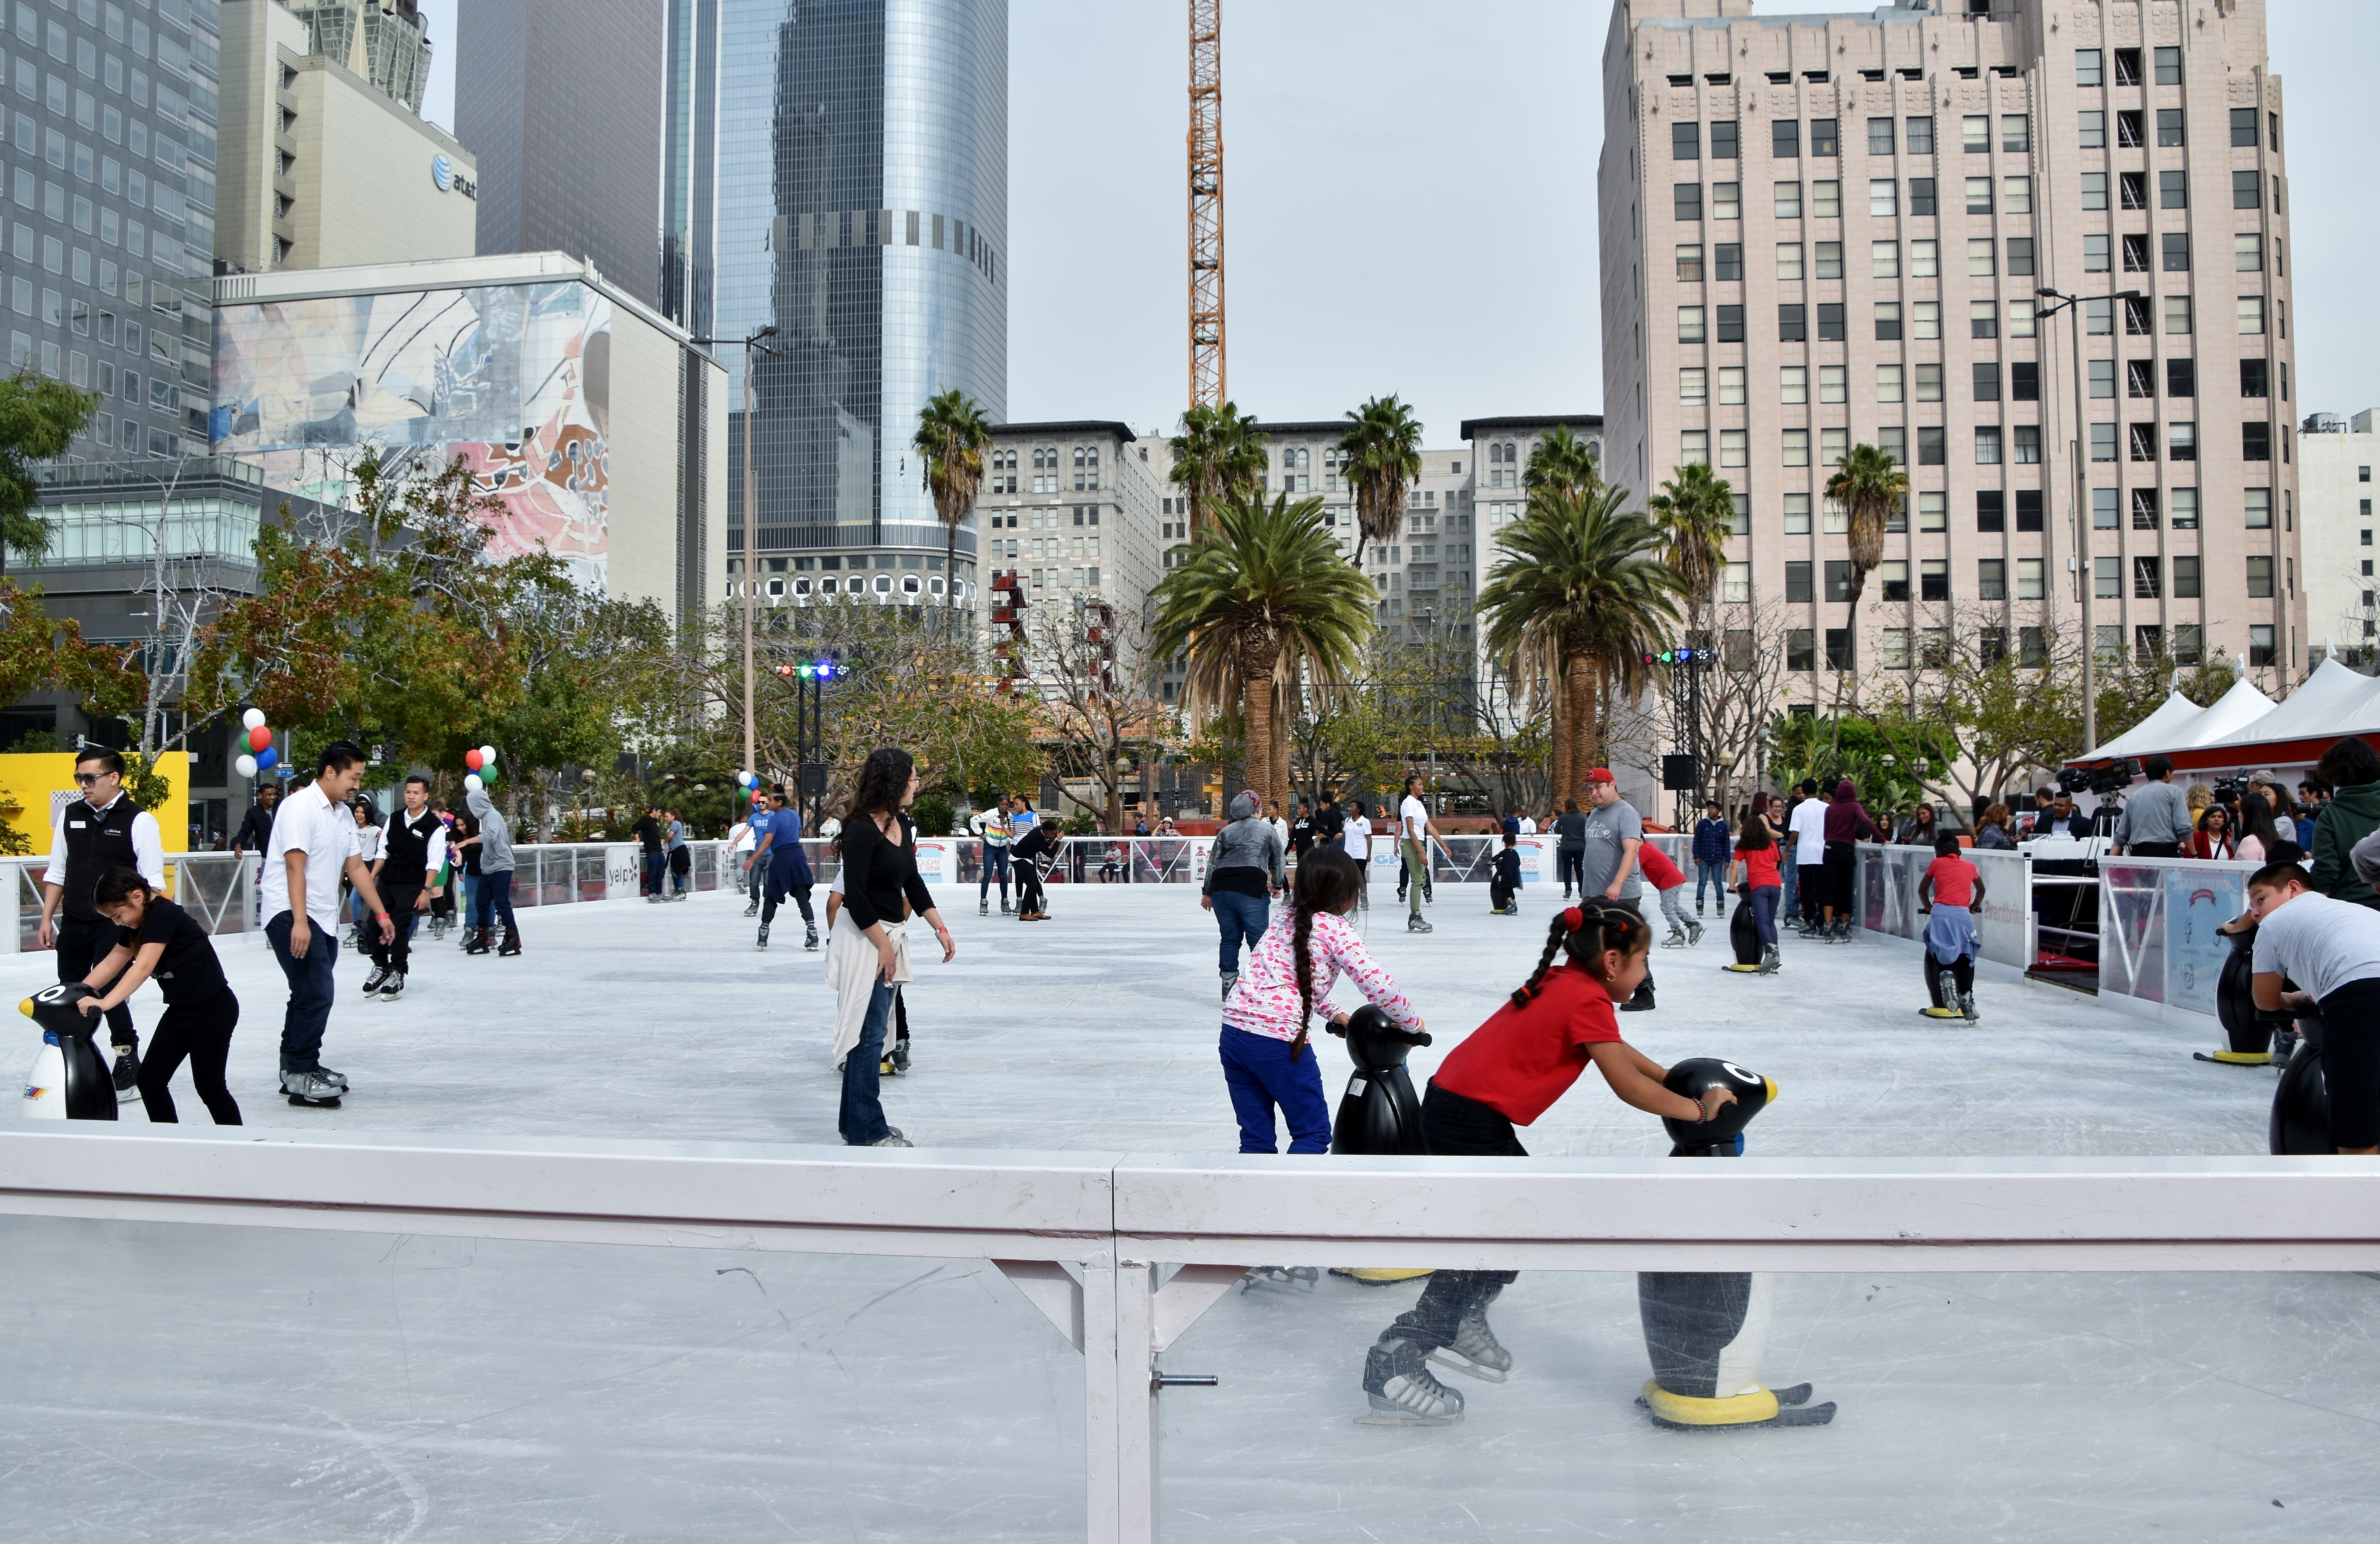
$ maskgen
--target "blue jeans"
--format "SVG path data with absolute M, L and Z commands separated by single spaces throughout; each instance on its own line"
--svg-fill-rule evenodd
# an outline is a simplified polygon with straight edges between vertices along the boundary
M 494 914 L 500 914 L 507 929 L 515 928 L 516 923 L 509 897 L 514 869 L 480 875 L 472 902 L 472 925 L 483 930 L 491 928 Z
M 659 850 L 649 850 L 642 854 L 641 894 L 650 896 L 662 894 L 664 889 L 664 876 L 666 872 L 666 854 Z
M 1269 923 L 1269 904 L 1266 898 L 1233 891 L 1217 890 L 1211 894 L 1213 911 L 1221 933 L 1219 970 L 1224 975 L 1237 974 L 1242 942 L 1251 948 L 1260 940 Z
M 319 1070 L 321 1048 L 334 996 L 334 965 L 338 948 L 336 930 L 310 926 L 308 953 L 301 958 L 291 954 L 292 915 L 286 910 L 275 914 L 265 925 L 269 943 L 290 988 L 281 1043 L 280 1063 L 282 1072 Z
M 1010 882 L 1009 856 L 1006 847 L 987 845 L 984 848 L 979 884 L 979 901 L 988 897 L 990 888 L 996 879 L 1004 903 L 1008 900 Z
M 1220 1055 L 1241 1134 L 1239 1152 L 1269 1154 L 1277 1151 L 1276 1105 L 1291 1129 L 1290 1153 L 1321 1153 L 1329 1151 L 1331 1117 L 1322 1087 L 1316 1051 L 1309 1041 L 1295 1061 L 1290 1060 L 1291 1043 L 1242 1030 L 1225 1023 L 1221 1027 Z
M 1721 913 L 1725 912 L 1728 894 L 1725 879 L 1726 863 L 1696 860 L 1696 874 L 1694 893 L 1694 903 L 1698 914 L 1704 906 L 1705 886 L 1708 885 L 1718 895 Z
M 1779 909 L 1789 918 L 1796 908 L 1798 897 L 1798 866 L 1791 847 L 1788 846 L 1780 860 L 1781 897 Z
M 1779 941 L 1776 921 L 1781 886 L 1762 886 L 1751 890 L 1749 899 L 1753 910 L 1757 937 L 1764 945 L 1776 945 Z
M 838 1130 L 848 1145 L 867 1146 L 881 1139 L 890 1133 L 880 1098 L 880 1067 L 896 990 L 877 979 L 871 979 L 869 1003 L 857 1044 L 850 1052 L 844 1064 Z

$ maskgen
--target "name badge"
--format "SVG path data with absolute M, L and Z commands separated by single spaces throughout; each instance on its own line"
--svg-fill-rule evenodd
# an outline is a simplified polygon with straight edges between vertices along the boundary
M 86 829 L 87 822 L 79 820 L 69 820 L 67 823 L 67 829 L 78 830 Z

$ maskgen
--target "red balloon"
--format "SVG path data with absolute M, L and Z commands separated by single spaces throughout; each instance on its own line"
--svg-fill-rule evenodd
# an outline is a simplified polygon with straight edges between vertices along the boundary
M 250 751 L 261 751 L 273 743 L 273 732 L 267 726 L 261 725 L 247 732 L 247 741 Z
M 475 772 L 480 769 L 483 759 L 480 750 L 474 748 L 467 751 L 464 760 L 468 768 Z

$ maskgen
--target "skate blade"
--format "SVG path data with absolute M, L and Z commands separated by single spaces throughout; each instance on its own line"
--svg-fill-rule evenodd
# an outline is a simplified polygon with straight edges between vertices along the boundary
M 1498 1369 L 1466 1360 L 1458 1354 L 1443 1348 L 1428 1355 L 1425 1360 L 1457 1373 L 1483 1381 L 1500 1384 L 1509 1380 L 1509 1371 Z
M 1354 1424 L 1381 1427 L 1440 1427 L 1462 1423 L 1464 1418 L 1463 1411 L 1446 1416 L 1428 1416 L 1413 1415 L 1398 1411 L 1375 1409 L 1354 1418 Z

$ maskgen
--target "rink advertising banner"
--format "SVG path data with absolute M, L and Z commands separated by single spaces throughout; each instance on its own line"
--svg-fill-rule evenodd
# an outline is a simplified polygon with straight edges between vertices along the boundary
M 955 881 L 958 870 L 955 850 L 956 839 L 919 838 L 917 843 L 916 863 L 920 879 L 929 885 Z
M 500 559 L 543 548 L 564 560 L 581 588 L 603 589 L 607 561 L 612 389 L 612 302 L 581 282 L 553 282 L 217 305 L 214 314 L 212 438 L 214 453 L 261 463 L 271 484 L 335 507 L 350 501 L 349 468 L 367 444 L 388 452 L 418 447 L 467 464 L 480 492 L 503 506 L 491 520 L 490 557 Z

